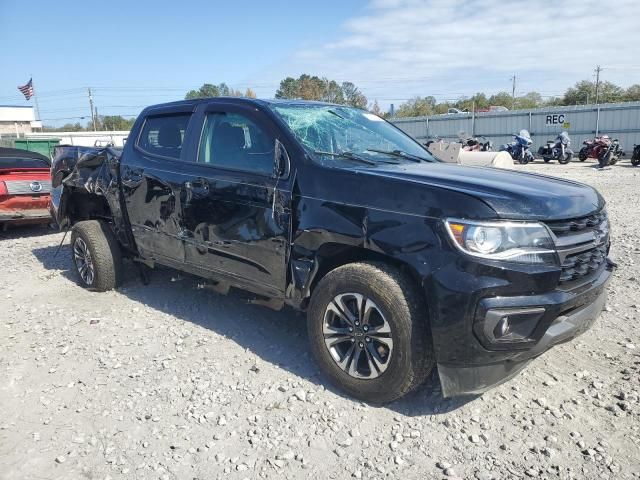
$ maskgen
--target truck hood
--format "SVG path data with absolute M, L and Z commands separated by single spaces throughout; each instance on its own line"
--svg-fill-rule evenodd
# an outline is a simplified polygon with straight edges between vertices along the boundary
M 575 218 L 589 215 L 604 206 L 604 200 L 594 188 L 581 183 L 544 175 L 485 167 L 474 167 L 443 163 L 406 163 L 399 165 L 382 165 L 373 169 L 363 168 L 358 170 L 363 174 L 438 188 L 442 188 L 470 195 L 482 201 L 492 208 L 501 218 L 549 220 Z

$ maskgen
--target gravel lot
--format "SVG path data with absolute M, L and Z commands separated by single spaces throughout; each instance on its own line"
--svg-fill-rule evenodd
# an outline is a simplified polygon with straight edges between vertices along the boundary
M 67 248 L 55 256 L 62 234 L 41 228 L 20 228 L 0 235 L 0 479 L 97 479 L 330 478 L 475 479 L 557 478 L 640 479 L 640 291 L 640 168 L 632 169 L 627 161 L 601 172 L 592 169 L 593 162 L 543 165 L 540 161 L 520 169 L 575 179 L 595 186 L 607 199 L 613 226 L 613 256 L 619 264 L 610 289 L 608 306 L 593 329 L 571 343 L 557 347 L 535 361 L 515 379 L 477 398 L 443 400 L 438 388 L 428 386 L 384 408 L 374 408 L 341 395 L 322 380 L 308 352 L 304 316 L 291 311 L 275 312 L 247 303 L 236 296 L 222 297 L 201 286 L 199 280 L 168 270 L 154 273 L 149 286 L 144 286 L 131 267 L 124 287 L 111 293 L 91 293 L 75 285 Z

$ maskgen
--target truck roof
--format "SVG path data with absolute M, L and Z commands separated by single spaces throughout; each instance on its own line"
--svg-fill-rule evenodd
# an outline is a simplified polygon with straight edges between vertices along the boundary
M 202 103 L 208 103 L 223 102 L 229 104 L 233 104 L 244 105 L 248 104 L 259 105 L 289 105 L 293 106 L 298 105 L 337 106 L 337 104 L 327 102 L 313 101 L 298 99 L 261 99 L 242 97 L 206 97 L 204 98 L 190 99 L 151 105 L 144 110 L 162 107 L 196 105 Z

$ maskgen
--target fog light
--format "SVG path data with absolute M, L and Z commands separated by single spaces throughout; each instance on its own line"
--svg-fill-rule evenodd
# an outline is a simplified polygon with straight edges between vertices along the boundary
M 532 308 L 496 309 L 489 309 L 485 315 L 484 328 L 484 332 L 487 338 L 493 343 L 512 343 L 525 342 L 531 340 L 531 336 L 545 312 L 545 309 L 541 307 L 534 307 Z
M 502 317 L 499 321 L 493 332 L 495 338 L 498 339 L 506 335 L 509 329 L 509 318 L 507 315 L 506 317 Z

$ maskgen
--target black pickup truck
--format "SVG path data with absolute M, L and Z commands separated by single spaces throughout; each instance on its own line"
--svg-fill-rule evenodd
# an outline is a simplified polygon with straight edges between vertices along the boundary
M 440 163 L 404 132 L 372 113 L 348 107 L 316 102 L 215 98 L 177 102 L 149 107 L 138 117 L 123 151 L 107 148 L 57 154 L 52 167 L 52 214 L 62 229 L 72 228 L 71 247 L 73 265 L 82 286 L 101 291 L 119 286 L 125 256 L 149 269 L 161 264 L 208 279 L 221 291 L 236 287 L 275 309 L 286 305 L 307 312 L 310 347 L 326 377 L 355 397 L 377 403 L 393 401 L 423 382 L 437 364 L 443 395 L 477 394 L 512 377 L 538 354 L 587 330 L 602 310 L 613 265 L 609 258 L 609 225 L 604 200 L 593 188 L 574 182 L 534 174 Z

